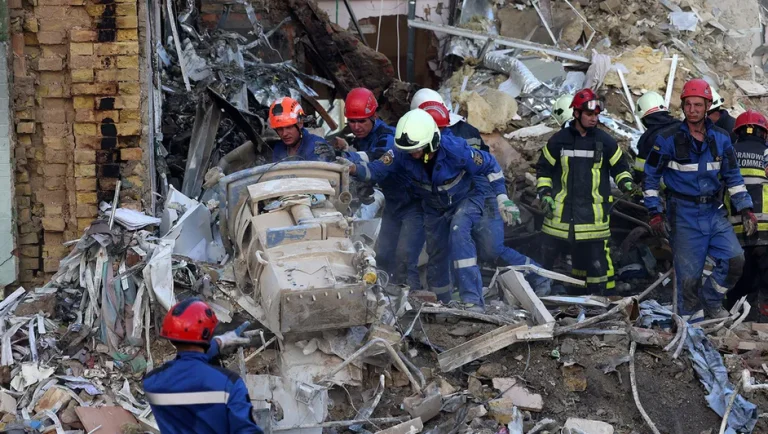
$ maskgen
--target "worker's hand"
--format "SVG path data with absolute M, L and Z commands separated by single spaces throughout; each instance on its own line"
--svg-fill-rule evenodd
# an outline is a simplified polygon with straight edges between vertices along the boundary
M 504 222 L 508 225 L 521 224 L 520 211 L 516 204 L 511 200 L 510 200 L 506 194 L 501 194 L 497 196 L 497 203 L 499 211 Z
M 619 185 L 619 189 L 624 193 L 628 193 L 633 191 L 635 187 L 633 182 L 631 181 L 628 181 L 624 182 Z
M 757 232 L 758 226 L 758 222 L 757 218 L 751 209 L 746 209 L 741 211 L 742 217 L 742 221 L 744 228 L 745 234 L 748 238 L 753 235 Z
M 220 350 L 229 347 L 241 345 L 246 345 L 250 343 L 250 338 L 242 337 L 242 335 L 245 330 L 250 325 L 250 321 L 245 321 L 238 327 L 236 329 L 214 337 L 218 342 Z
M 661 213 L 657 213 L 659 214 L 652 215 L 649 224 L 651 232 L 654 236 L 664 238 L 668 238 L 669 236 L 666 226 L 665 216 Z
M 346 140 L 340 137 L 337 137 L 333 143 L 334 147 L 337 151 L 343 152 L 348 150 L 349 146 Z
M 540 199 L 540 210 L 546 213 L 546 217 L 551 219 L 554 215 L 556 205 L 554 200 L 550 194 L 545 194 Z
M 349 172 L 352 176 L 356 174 L 356 165 L 351 161 L 347 159 L 342 157 L 338 157 L 336 160 L 336 163 L 340 164 L 349 168 Z

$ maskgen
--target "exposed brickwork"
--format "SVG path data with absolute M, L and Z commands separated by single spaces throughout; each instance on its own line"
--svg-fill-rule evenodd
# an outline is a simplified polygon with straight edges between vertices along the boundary
M 14 81 L 12 96 L 15 126 L 16 196 L 20 274 L 19 279 L 24 285 L 41 282 L 58 269 L 58 262 L 70 251 L 60 243 L 79 237 L 97 214 L 97 206 L 100 200 L 111 201 L 118 178 L 123 180 L 122 204 L 135 205 L 143 196 L 147 169 L 142 160 L 147 153 L 142 148 L 140 62 L 140 20 L 136 0 L 21 0 L 10 3 L 11 35 Z

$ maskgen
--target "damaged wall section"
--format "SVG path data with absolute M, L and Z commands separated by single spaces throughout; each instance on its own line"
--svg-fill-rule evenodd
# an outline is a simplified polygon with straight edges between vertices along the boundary
M 99 200 L 111 201 L 117 181 L 122 179 L 121 206 L 139 208 L 147 187 L 146 152 L 142 149 L 140 61 L 139 20 L 136 0 L 44 0 L 38 1 L 10 0 L 10 6 L 14 83 L 13 91 L 14 119 L 17 140 L 15 145 L 18 224 L 18 241 L 20 256 L 19 280 L 23 283 L 40 282 L 58 270 L 59 262 L 70 250 L 61 243 L 78 237 L 96 216 Z

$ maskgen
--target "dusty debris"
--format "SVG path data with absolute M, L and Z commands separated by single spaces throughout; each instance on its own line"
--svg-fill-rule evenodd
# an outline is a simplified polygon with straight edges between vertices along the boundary
M 498 399 L 496 404 L 492 405 L 489 403 L 492 412 L 494 408 L 506 408 L 510 405 L 518 407 L 524 410 L 540 412 L 543 408 L 543 400 L 541 395 L 532 393 L 524 386 L 518 383 L 518 380 L 514 378 L 493 378 L 493 387 L 501 392 L 502 397 Z
M 586 434 L 614 434 L 614 429 L 610 424 L 600 421 L 575 418 L 568 418 L 565 423 L 564 429 L 576 430 L 576 429 L 580 430 Z

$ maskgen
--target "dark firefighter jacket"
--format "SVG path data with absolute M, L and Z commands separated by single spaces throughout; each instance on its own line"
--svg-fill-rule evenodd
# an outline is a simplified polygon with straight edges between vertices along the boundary
M 635 162 L 634 169 L 638 172 L 644 172 L 644 168 L 645 162 L 652 149 L 658 134 L 665 128 L 674 125 L 680 126 L 681 121 L 673 117 L 667 112 L 656 112 L 645 117 L 641 120 L 646 128 L 646 130 L 637 142 L 638 154 Z
M 544 233 L 560 238 L 581 241 L 606 239 L 610 236 L 609 223 L 609 209 L 613 200 L 611 193 L 610 176 L 617 183 L 632 179 L 627 163 L 620 148 L 612 137 L 600 129 L 591 128 L 583 138 L 572 124 L 553 135 L 542 151 L 537 167 L 538 182 L 537 189 L 542 194 L 550 193 L 555 201 L 556 207 L 552 218 L 545 218 L 542 229 Z
M 764 140 L 754 135 L 742 135 L 734 145 L 736 156 L 744 183 L 753 203 L 753 210 L 758 219 L 758 233 L 750 238 L 745 237 L 741 215 L 729 200 L 725 201 L 729 208 L 730 220 L 742 246 L 768 245 L 768 179 L 765 172 L 768 149 Z

